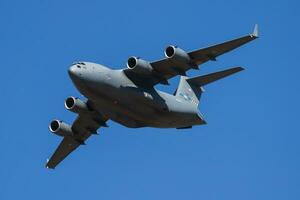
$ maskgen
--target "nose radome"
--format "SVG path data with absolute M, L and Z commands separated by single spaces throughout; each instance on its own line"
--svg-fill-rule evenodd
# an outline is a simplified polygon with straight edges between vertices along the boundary
M 76 77 L 78 72 L 76 65 L 71 66 L 68 70 L 68 74 L 69 72 L 70 77 Z

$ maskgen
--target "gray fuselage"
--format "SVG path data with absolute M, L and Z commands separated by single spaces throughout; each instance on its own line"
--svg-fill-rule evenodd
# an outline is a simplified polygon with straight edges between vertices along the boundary
M 146 127 L 175 128 L 182 128 L 205 123 L 200 114 L 196 105 L 182 99 L 178 99 L 173 95 L 157 90 L 153 87 L 149 88 L 137 86 L 124 74 L 123 70 L 113 70 L 98 64 L 87 62 L 85 62 L 80 65 L 76 64 L 72 65 L 69 70 L 69 74 L 74 84 L 79 91 L 83 95 L 92 102 L 96 110 L 108 119 L 110 119 L 123 125 L 131 128 Z

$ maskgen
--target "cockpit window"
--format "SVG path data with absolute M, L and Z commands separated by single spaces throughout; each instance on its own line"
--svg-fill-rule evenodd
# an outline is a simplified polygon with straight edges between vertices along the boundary
M 75 62 L 73 63 L 71 64 L 73 65 L 87 65 L 83 62 Z

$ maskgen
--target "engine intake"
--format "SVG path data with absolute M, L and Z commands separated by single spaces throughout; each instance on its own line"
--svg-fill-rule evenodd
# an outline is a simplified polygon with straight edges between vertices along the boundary
M 168 46 L 165 50 L 165 52 L 164 52 L 166 57 L 170 59 L 173 59 L 181 63 L 188 64 L 192 63 L 191 62 L 191 59 L 189 55 L 183 50 L 175 46 L 171 45 L 172 46 Z
M 49 130 L 53 133 L 55 134 L 63 137 L 68 136 L 73 136 L 73 132 L 70 126 L 70 125 L 67 124 L 62 121 L 58 120 L 55 120 L 51 121 L 51 122 L 49 126 Z
M 66 109 L 78 114 L 81 113 L 88 112 L 89 110 L 87 104 L 81 100 L 77 98 L 73 97 L 68 97 L 65 101 L 65 107 Z
M 127 62 L 127 67 L 132 70 L 136 73 L 141 74 L 147 74 L 147 75 L 152 73 L 153 69 L 150 63 L 149 62 L 136 57 L 130 57 Z

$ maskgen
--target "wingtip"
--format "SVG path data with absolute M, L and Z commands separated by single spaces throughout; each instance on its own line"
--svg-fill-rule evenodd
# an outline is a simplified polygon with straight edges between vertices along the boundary
M 244 67 L 236 66 L 238 67 L 234 67 L 227 70 L 233 70 L 235 74 L 236 73 L 244 70 L 246 69 Z
M 45 167 L 48 169 L 54 169 L 54 167 L 49 166 L 49 158 L 48 160 L 47 158 Z
M 243 67 L 238 67 L 238 71 L 242 71 L 246 69 Z
M 258 24 L 255 24 L 253 32 L 251 35 L 254 37 L 258 38 L 259 37 L 259 33 Z
M 52 170 L 56 168 L 54 167 L 52 167 L 48 165 L 48 163 L 44 166 L 48 169 L 52 169 Z

